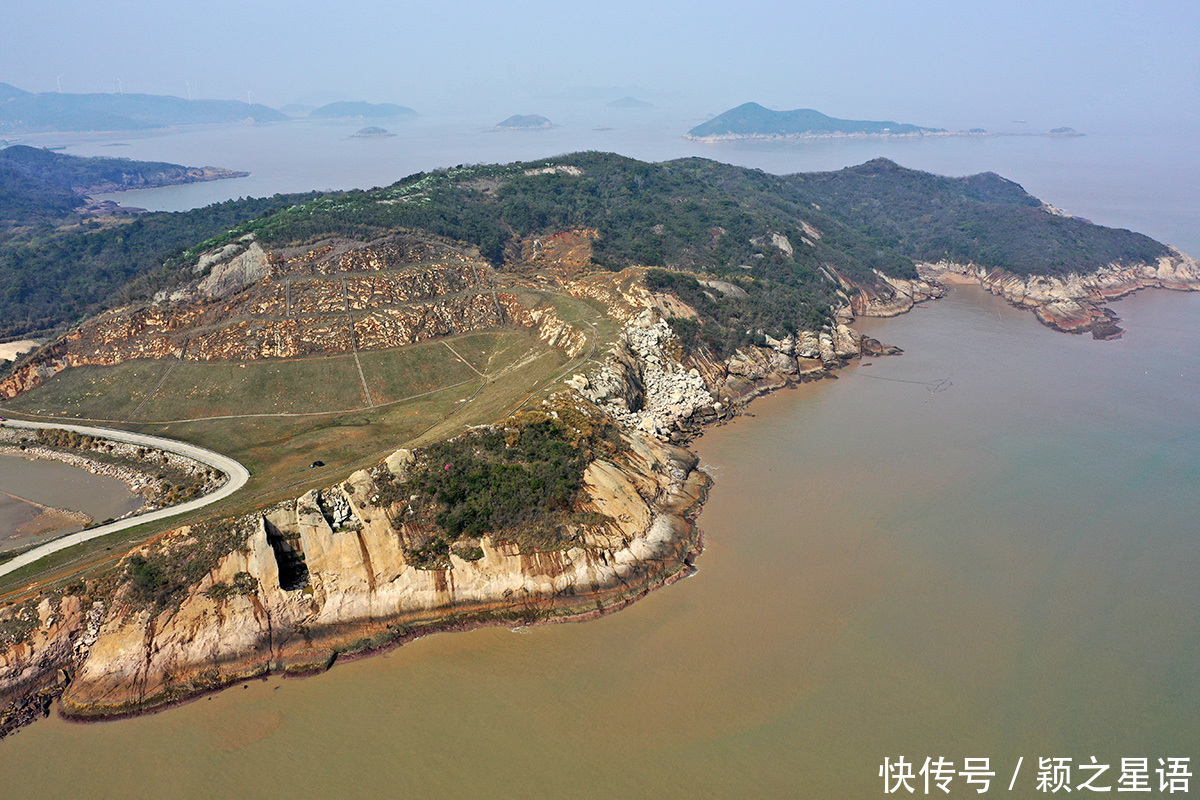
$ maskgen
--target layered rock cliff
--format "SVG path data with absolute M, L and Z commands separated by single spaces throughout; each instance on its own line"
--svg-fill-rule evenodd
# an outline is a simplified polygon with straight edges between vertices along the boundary
M 421 569 L 409 562 L 406 545 L 422 533 L 404 522 L 403 505 L 386 501 L 382 484 L 408 479 L 405 452 L 375 470 L 357 472 L 345 482 L 224 524 L 237 530 L 240 542 L 174 604 L 164 607 L 137 603 L 135 582 L 122 586 L 90 643 L 82 640 L 87 628 L 77 598 L 68 598 L 52 623 L 38 626 L 36 636 L 2 655 L 0 688 L 11 692 L 27 687 L 51 668 L 69 670 L 75 675 L 62 697 L 62 711 L 76 717 L 107 716 L 145 710 L 255 675 L 323 669 L 339 654 L 368 650 L 434 630 L 487 623 L 521 624 L 550 618 L 593 614 L 627 602 L 687 571 L 699 539 L 687 517 L 701 499 L 705 482 L 691 453 L 639 434 L 623 434 L 618 457 L 595 460 L 586 468 L 582 511 L 591 512 L 568 547 L 542 552 L 523 552 L 515 545 L 484 535 L 470 560 L 451 552 L 447 568 Z M 184 528 L 130 555 L 126 561 L 186 557 L 203 532 Z

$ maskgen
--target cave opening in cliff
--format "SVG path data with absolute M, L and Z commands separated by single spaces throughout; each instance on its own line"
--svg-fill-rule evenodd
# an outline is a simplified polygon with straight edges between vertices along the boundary
M 278 568 L 280 587 L 287 591 L 302 590 L 309 582 L 309 573 L 302 554 L 298 547 L 298 538 L 295 543 L 289 539 L 270 521 L 264 520 L 268 543 L 271 547 Z

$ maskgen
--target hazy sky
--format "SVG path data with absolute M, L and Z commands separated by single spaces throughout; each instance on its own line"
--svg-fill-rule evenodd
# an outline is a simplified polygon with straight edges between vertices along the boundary
M 0 80 L 31 90 L 68 92 L 113 91 L 119 78 L 124 91 L 186 95 L 189 81 L 196 96 L 247 99 L 272 105 L 345 99 L 397 102 L 427 113 L 545 113 L 556 105 L 613 100 L 632 86 L 644 98 L 703 116 L 751 99 L 776 108 L 813 107 L 835 116 L 897 120 L 946 127 L 987 126 L 1020 118 L 1036 124 L 1084 127 L 1130 122 L 1200 123 L 1200 4 L 1195 0 L 1130 2 L 1055 0 L 968 2 L 860 0 L 809 2 L 568 2 L 453 0 L 415 3 L 311 0 L 211 0 L 202 4 L 136 0 L 7 0 L 0 25 Z

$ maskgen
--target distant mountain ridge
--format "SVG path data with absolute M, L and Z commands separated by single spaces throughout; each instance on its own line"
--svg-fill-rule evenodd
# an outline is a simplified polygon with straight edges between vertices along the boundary
M 235 100 L 189 100 L 173 96 L 140 94 L 109 94 L 31 93 L 0 82 L 0 133 L 27 132 L 70 132 L 143 130 L 178 125 L 241 122 L 248 119 L 257 122 L 285 121 L 287 116 L 262 104 L 249 104 Z
M 844 120 L 831 117 L 812 109 L 799 109 L 787 111 L 774 111 L 754 102 L 747 102 L 691 129 L 686 138 L 710 141 L 728 139 L 855 135 L 868 136 L 944 134 L 945 130 L 889 121 Z
M 309 112 L 308 117 L 318 119 L 360 118 L 381 119 L 416 115 L 416 111 L 411 108 L 391 103 L 374 104 L 360 101 L 339 101 L 324 105 Z

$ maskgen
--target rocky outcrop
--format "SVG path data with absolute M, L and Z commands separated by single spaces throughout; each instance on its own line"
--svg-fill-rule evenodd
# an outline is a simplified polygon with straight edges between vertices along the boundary
M 51 705 L 69 682 L 68 670 L 75 660 L 76 648 L 87 640 L 89 618 L 95 622 L 95 614 L 86 614 L 80 597 L 69 595 L 61 598 L 44 598 L 39 602 L 12 606 L 0 611 L 0 739 L 25 724 L 48 714 Z M 25 617 L 31 624 L 24 628 L 18 628 Z
M 976 283 L 1018 307 L 1030 309 L 1042 323 L 1057 330 L 1077 333 L 1090 332 L 1097 339 L 1117 338 L 1122 332 L 1115 314 L 1102 305 L 1106 302 L 1145 288 L 1157 288 L 1190 291 L 1200 290 L 1200 264 L 1192 257 L 1172 248 L 1170 253 L 1154 262 L 1129 265 L 1112 264 L 1094 273 L 1083 275 L 1071 274 L 1064 277 L 1035 275 L 1021 276 L 1002 270 L 949 262 L 918 264 L 919 274 L 927 281 Z
M 820 378 L 861 353 L 880 355 L 900 352 L 858 333 L 840 321 L 821 331 L 807 331 L 777 339 L 763 334 L 764 346 L 743 346 L 723 361 L 702 350 L 685 355 L 675 334 L 663 318 L 653 295 L 646 295 L 648 307 L 629 323 L 599 369 L 572 377 L 567 384 L 598 405 L 623 426 L 675 442 L 683 442 L 700 431 L 703 425 L 731 415 L 737 406 L 761 394 L 793 383 Z
M 624 427 L 659 436 L 668 435 L 681 419 L 690 418 L 699 407 L 711 406 L 714 400 L 698 370 L 685 368 L 680 361 L 681 350 L 674 332 L 653 310 L 646 310 L 625 328 L 618 343 L 611 349 L 605 365 L 590 375 L 576 375 L 568 383 L 589 399 L 597 403 L 614 419 Z
M 267 255 L 257 242 L 251 241 L 244 251 L 226 261 L 221 262 L 212 267 L 210 272 L 197 284 L 196 291 L 200 296 L 211 299 L 226 296 L 268 277 L 270 273 Z
M 890 317 L 905 313 L 919 303 L 945 295 L 945 288 L 935 281 L 922 276 L 915 280 L 893 278 L 875 269 L 876 282 L 869 285 L 854 282 L 831 270 L 847 294 L 849 309 L 854 316 Z

